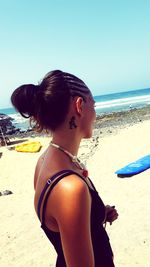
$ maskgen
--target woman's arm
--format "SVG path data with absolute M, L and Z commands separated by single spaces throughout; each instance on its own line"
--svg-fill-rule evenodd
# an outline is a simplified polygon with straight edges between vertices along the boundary
M 78 177 L 73 175 L 60 181 L 56 189 L 53 193 L 57 195 L 57 198 L 55 198 L 55 218 L 58 224 L 61 237 L 62 245 L 67 267 L 94 267 L 94 259 L 92 243 L 91 238 L 90 219 L 91 209 L 91 197 L 87 185 Z

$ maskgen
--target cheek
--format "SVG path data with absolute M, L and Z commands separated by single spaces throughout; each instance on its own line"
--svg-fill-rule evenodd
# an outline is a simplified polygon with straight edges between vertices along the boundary
M 87 128 L 89 132 L 90 137 L 92 134 L 96 119 L 96 115 L 95 111 L 92 111 L 90 115 L 89 113 L 89 116 L 87 120 Z
M 87 120 L 87 124 L 88 122 L 89 127 L 92 126 L 96 119 L 96 115 L 95 110 L 90 110 L 88 113 Z
M 91 120 L 95 121 L 96 119 L 96 114 L 95 109 L 94 109 L 91 114 Z
M 96 120 L 96 112 L 94 108 L 94 120 Z

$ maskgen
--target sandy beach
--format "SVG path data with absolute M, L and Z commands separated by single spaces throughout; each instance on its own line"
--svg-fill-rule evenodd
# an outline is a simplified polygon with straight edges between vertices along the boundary
M 102 135 L 102 130 L 98 128 L 95 129 L 93 138 L 82 141 L 79 155 L 82 160 L 85 161 L 88 167 L 90 176 L 105 204 L 115 205 L 119 214 L 119 218 L 110 226 L 108 223 L 106 227 L 109 234 L 115 257 L 115 267 L 150 267 L 150 209 L 149 205 L 150 189 L 150 169 L 130 178 L 118 178 L 115 171 L 127 164 L 150 153 L 150 129 L 149 120 L 139 120 L 134 123 L 116 127 L 115 131 L 107 127 Z M 42 145 L 41 151 L 37 153 L 21 153 L 14 150 L 9 150 L 5 147 L 0 147 L 1 156 L 0 161 L 0 191 L 9 190 L 14 194 L 4 196 L 0 196 L 0 212 L 1 216 L 0 225 L 1 234 L 0 243 L 1 247 L 0 262 L 0 267 L 54 267 L 55 263 L 56 255 L 54 250 L 40 228 L 40 224 L 34 211 L 33 204 L 34 189 L 33 188 L 33 181 L 34 167 L 39 156 L 46 148 L 49 142 L 49 137 L 37 137 L 24 138 L 29 141 L 34 140 L 40 141 Z M 18 141 L 12 139 L 12 143 Z

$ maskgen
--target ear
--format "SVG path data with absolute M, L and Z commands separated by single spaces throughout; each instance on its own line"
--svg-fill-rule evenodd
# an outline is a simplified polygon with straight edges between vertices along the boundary
M 84 102 L 82 97 L 78 97 L 76 100 L 75 104 L 77 105 L 75 106 L 77 114 L 81 116 L 81 115 L 83 111 L 83 103 L 84 105 L 83 101 Z

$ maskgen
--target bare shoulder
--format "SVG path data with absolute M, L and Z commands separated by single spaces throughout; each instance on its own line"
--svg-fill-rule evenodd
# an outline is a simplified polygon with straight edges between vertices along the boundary
M 54 217 L 58 219 L 58 216 L 60 220 L 63 216 L 64 214 L 66 219 L 67 217 L 67 213 L 70 217 L 71 219 L 71 214 L 75 216 L 75 211 L 78 213 L 83 212 L 81 211 L 88 209 L 89 211 L 91 204 L 91 198 L 87 184 L 79 177 L 76 175 L 71 175 L 62 179 L 54 188 L 51 193 L 50 201 L 53 207 Z
M 87 186 L 86 182 L 85 182 L 77 175 L 74 174 L 67 176 L 60 180 L 60 181 L 57 185 L 55 192 L 57 195 L 58 191 L 60 196 L 66 195 L 66 197 L 70 197 L 71 196 L 76 197 L 74 196 L 78 195 L 76 196 L 84 194 L 82 193 L 87 193 L 89 194 L 88 186 Z

